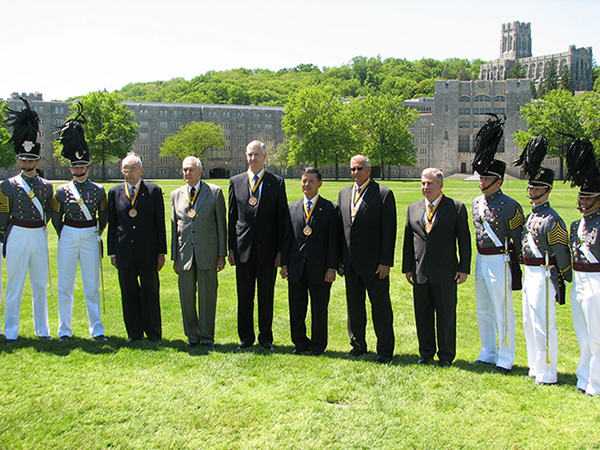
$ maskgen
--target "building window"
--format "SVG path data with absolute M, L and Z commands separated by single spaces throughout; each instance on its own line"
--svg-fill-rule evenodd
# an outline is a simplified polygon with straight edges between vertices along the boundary
M 148 150 L 148 146 L 149 148 L 148 144 L 141 144 L 140 147 L 140 151 L 145 152 L 149 151 Z M 144 162 L 143 159 L 142 162 Z
M 148 133 L 143 132 L 145 133 L 140 133 L 140 139 L 147 140 L 149 136 Z
M 494 97 L 494 101 L 497 102 L 505 102 L 506 100 L 507 99 L 503 96 L 499 95 L 499 96 Z
M 175 128 L 180 129 L 182 127 L 182 123 L 180 122 L 174 122 L 174 124 Z
M 502 153 L 506 152 L 505 151 L 505 141 L 506 140 L 502 139 L 501 140 L 499 143 L 497 150 L 497 152 Z
M 225 130 L 229 130 L 231 128 L 231 124 L 229 122 L 225 122 L 223 125 L 223 127 Z
M 444 131 L 444 140 L 448 140 L 449 138 L 448 131 Z
M 459 136 L 458 149 L 459 152 L 470 152 L 470 136 Z
M 479 95 L 474 97 L 474 102 L 491 102 L 491 97 L 486 95 Z
M 237 129 L 240 130 L 245 130 L 245 124 L 243 123 L 237 123 L 236 126 Z
M 140 128 L 148 128 L 148 122 L 146 121 L 140 121 L 139 124 Z
M 459 97 L 459 102 L 471 102 L 471 98 L 467 96 L 463 96 Z
M 159 128 L 163 129 L 167 129 L 168 127 L 168 122 L 160 122 L 159 124 Z

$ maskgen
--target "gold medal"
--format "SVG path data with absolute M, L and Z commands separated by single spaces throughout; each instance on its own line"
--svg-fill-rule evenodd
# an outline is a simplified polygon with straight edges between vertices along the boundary
M 258 198 L 253 196 L 251 196 L 248 201 L 248 202 L 250 205 L 251 206 L 256 206 L 258 203 Z
M 351 210 L 351 215 L 352 217 L 356 216 L 357 210 L 354 206 Z
M 134 208 L 133 208 L 128 212 L 130 213 L 128 213 L 131 218 L 135 218 L 136 217 L 138 213 L 136 209 Z
M 303 234 L 306 236 L 310 236 L 312 233 L 312 228 L 308 225 L 303 228 Z
M 193 209 L 189 209 L 187 213 L 188 217 L 192 218 L 193 219 L 197 214 L 195 210 Z

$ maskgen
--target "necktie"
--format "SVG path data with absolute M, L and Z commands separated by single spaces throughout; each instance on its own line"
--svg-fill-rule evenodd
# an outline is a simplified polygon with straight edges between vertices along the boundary
M 192 201 L 193 201 L 196 191 L 195 187 L 192 187 L 190 191 L 190 197 Z
M 255 187 L 259 179 L 258 175 L 256 173 L 253 178 L 253 187 Z
M 132 186 L 130 190 L 130 198 L 133 198 L 135 196 L 136 188 L 135 186 Z
M 307 202 L 307 212 L 310 213 L 312 206 L 312 202 L 313 201 L 309 200 Z
M 432 203 L 428 203 L 427 208 L 427 213 L 425 223 L 425 228 L 428 234 L 429 233 L 430 233 L 432 228 L 433 222 L 433 215 L 434 207 Z

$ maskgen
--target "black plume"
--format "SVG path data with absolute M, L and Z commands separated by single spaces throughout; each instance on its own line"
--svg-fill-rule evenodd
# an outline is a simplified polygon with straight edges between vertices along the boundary
M 25 103 L 25 109 L 18 111 L 10 109 L 7 110 L 8 116 L 5 123 L 9 126 L 13 128 L 11 141 L 13 142 L 16 154 L 19 154 L 23 152 L 23 143 L 26 141 L 30 141 L 36 144 L 39 128 L 39 117 L 37 113 L 31 109 L 30 103 L 22 97 L 18 97 Z
M 537 135 L 532 137 L 519 157 L 513 163 L 514 166 L 521 166 L 526 175 L 531 178 L 536 176 L 547 153 L 547 139 L 543 136 Z
M 472 165 L 473 170 L 481 174 L 485 173 L 493 160 L 504 131 L 504 122 L 494 114 L 487 114 L 494 117 L 494 119 L 490 118 L 478 132 L 475 139 L 474 150 L 475 155 Z
M 83 107 L 79 102 L 77 105 L 78 113 L 74 119 L 67 120 L 63 125 L 60 132 L 59 140 L 63 147 L 61 154 L 63 157 L 68 158 L 71 162 L 80 161 L 89 161 L 89 148 L 85 139 L 84 130 L 82 124 L 87 122 L 83 114 Z
M 571 142 L 567 151 L 566 156 L 567 172 L 565 176 L 565 181 L 571 181 L 571 187 L 577 186 L 583 188 L 592 184 L 596 178 L 600 178 L 600 172 L 597 166 L 592 143 L 588 138 L 578 139 Z

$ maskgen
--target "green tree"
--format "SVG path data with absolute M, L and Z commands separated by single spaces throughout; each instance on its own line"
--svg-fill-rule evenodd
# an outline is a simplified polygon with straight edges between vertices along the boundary
M 519 79 L 526 78 L 526 76 L 521 64 L 520 64 L 519 60 L 516 60 L 514 64 L 511 65 L 507 73 L 507 79 Z
M 5 126 L 6 116 L 6 103 L 0 101 L 0 167 L 6 168 L 13 166 L 16 162 L 16 158 L 13 145 L 10 143 L 11 135 Z
M 109 93 L 105 91 L 90 92 L 77 100 L 82 104 L 87 121 L 84 125 L 85 137 L 90 149 L 92 162 L 102 162 L 102 179 L 106 181 L 106 163 L 114 162 L 123 158 L 131 149 L 137 137 L 138 126 L 133 112 L 123 104 L 121 95 L 117 93 Z M 70 109 L 75 110 L 77 105 L 73 104 Z M 72 119 L 77 114 L 76 110 L 71 116 Z
M 544 88 L 546 93 L 559 88 L 559 79 L 556 62 L 553 57 L 550 62 L 546 71 L 546 76 L 544 82 Z
M 574 85 L 574 81 L 568 66 L 565 65 L 560 72 L 559 84 L 559 88 L 564 89 L 574 94 L 575 89 Z
M 575 97 L 569 90 L 557 89 L 550 92 L 543 98 L 521 107 L 521 115 L 527 122 L 528 131 L 518 131 L 515 135 L 515 141 L 519 146 L 524 147 L 532 136 L 538 134 L 544 135 L 548 140 L 548 153 L 552 156 L 561 157 L 560 177 L 563 177 L 563 160 L 567 145 L 572 139 L 571 135 L 577 138 L 584 137 L 590 138 L 596 148 L 600 145 L 600 141 L 597 136 L 598 123 L 600 119 L 600 93 L 587 92 Z
M 313 86 L 302 90 L 291 97 L 285 108 L 285 114 L 282 121 L 282 127 L 289 139 L 288 167 L 309 162 L 314 166 L 332 164 L 336 165 L 336 180 L 338 176 L 339 161 L 347 156 L 349 150 L 352 146 L 352 126 L 341 99 L 319 87 Z
M 363 153 L 381 167 L 381 178 L 385 179 L 385 165 L 413 165 L 416 160 L 416 149 L 412 142 L 412 135 L 407 128 L 418 119 L 418 112 L 402 106 L 403 98 L 388 95 L 368 96 L 361 101 L 353 100 L 352 106 L 354 121 Z
M 201 158 L 208 149 L 222 149 L 226 143 L 221 125 L 215 124 L 211 122 L 191 122 L 184 126 L 176 133 L 168 137 L 162 145 L 160 151 L 161 156 L 172 156 L 182 161 L 186 156 L 194 156 Z

